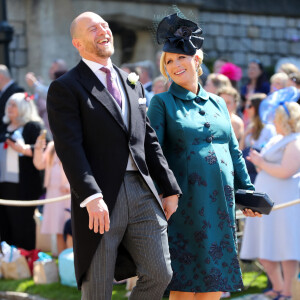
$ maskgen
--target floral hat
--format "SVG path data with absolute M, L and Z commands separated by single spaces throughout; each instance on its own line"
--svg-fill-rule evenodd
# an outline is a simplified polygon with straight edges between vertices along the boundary
M 201 37 L 202 29 L 195 23 L 189 20 L 179 17 L 178 13 L 174 13 L 163 18 L 158 25 L 156 33 L 156 37 L 158 44 L 164 44 L 163 49 L 164 52 L 177 53 L 179 54 L 194 55 L 198 49 L 200 49 L 203 43 L 204 38 Z

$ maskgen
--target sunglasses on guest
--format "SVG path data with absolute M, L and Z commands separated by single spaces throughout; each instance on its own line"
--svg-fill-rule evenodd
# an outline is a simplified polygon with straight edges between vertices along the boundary
M 244 107 L 247 109 L 249 109 L 253 107 L 253 105 L 251 104 L 249 104 Z

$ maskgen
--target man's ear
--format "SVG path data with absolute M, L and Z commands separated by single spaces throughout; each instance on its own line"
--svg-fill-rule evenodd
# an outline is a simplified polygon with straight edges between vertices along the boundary
M 73 40 L 72 38 L 72 43 L 74 47 L 78 50 L 80 49 L 81 45 L 81 41 L 78 39 L 74 38 Z

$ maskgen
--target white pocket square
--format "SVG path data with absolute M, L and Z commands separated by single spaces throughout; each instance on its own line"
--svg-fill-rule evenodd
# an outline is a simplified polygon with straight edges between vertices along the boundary
M 146 103 L 146 98 L 139 98 L 138 101 L 139 105 L 147 104 Z

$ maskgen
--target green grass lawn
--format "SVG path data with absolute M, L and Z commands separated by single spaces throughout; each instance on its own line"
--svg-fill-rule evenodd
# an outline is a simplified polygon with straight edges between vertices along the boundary
M 7 291 L 26 292 L 26 293 L 38 295 L 47 299 L 58 300 L 80 300 L 81 296 L 80 292 L 75 288 L 61 285 L 60 283 L 56 283 L 44 285 L 35 285 L 33 280 L 26 279 L 28 280 L 0 280 L 0 291 Z M 253 293 L 258 293 L 265 288 L 267 280 L 264 274 L 256 278 L 256 280 L 252 283 L 250 288 L 245 291 L 237 293 L 232 294 L 231 299 L 243 295 Z M 114 286 L 112 300 L 124 300 L 126 292 L 124 284 Z M 245 287 L 249 284 L 257 274 L 256 272 L 248 272 L 243 275 Z

